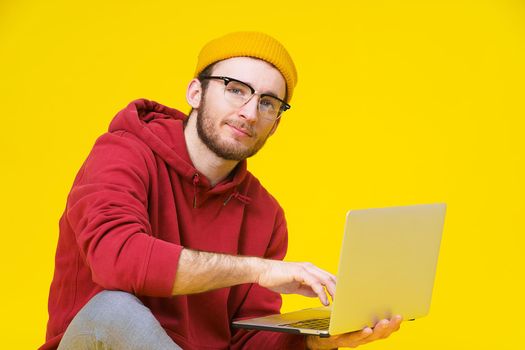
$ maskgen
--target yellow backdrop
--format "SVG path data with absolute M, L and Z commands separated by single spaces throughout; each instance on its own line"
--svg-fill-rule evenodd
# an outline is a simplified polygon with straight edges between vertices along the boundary
M 2 127 L 1 145 L 2 231 L 1 272 L 2 348 L 32 349 L 44 342 L 47 313 L 47 294 L 52 275 L 58 224 L 73 178 L 97 137 L 106 130 L 113 115 L 133 99 L 143 97 L 186 111 L 185 88 L 192 75 L 200 47 L 211 38 L 235 30 L 262 30 L 278 38 L 288 47 L 298 66 L 299 80 L 292 103 L 275 136 L 248 165 L 286 209 L 290 232 L 289 260 L 308 260 L 335 273 L 347 209 L 445 201 L 448 209 L 430 316 L 408 324 L 388 340 L 366 346 L 370 349 L 521 349 L 524 311 L 523 263 L 525 202 L 524 140 L 525 9 L 522 1 L 495 0 L 417 1 L 266 1 L 262 2 L 200 1 L 2 1 L 0 5 L 0 88 Z M 286 296 L 284 310 L 320 304 L 314 299 Z

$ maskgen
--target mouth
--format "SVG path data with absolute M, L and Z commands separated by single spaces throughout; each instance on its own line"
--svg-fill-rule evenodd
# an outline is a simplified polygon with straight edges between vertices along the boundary
M 244 128 L 241 126 L 236 126 L 232 124 L 234 123 L 226 123 L 226 125 L 227 125 L 237 133 L 243 135 L 247 137 L 251 137 L 254 135 L 248 129 Z

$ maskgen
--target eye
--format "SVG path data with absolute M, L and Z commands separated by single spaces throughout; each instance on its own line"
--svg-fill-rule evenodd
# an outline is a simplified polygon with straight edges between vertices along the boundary
M 265 110 L 269 111 L 273 111 L 277 109 L 277 101 L 269 97 L 265 97 L 260 100 L 260 106 Z
M 240 83 L 233 81 L 227 85 L 226 90 L 228 93 L 234 96 L 241 97 L 245 97 L 250 95 L 250 91 L 249 88 Z
M 242 91 L 240 89 L 236 88 L 229 88 L 226 90 L 230 93 L 238 95 L 238 94 L 242 94 Z

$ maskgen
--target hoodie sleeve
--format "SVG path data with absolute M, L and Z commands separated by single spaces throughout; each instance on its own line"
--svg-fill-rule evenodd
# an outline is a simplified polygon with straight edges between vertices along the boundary
M 238 329 L 232 328 L 232 333 L 231 350 L 247 349 L 278 349 L 301 350 L 306 349 L 305 338 L 303 335 L 264 331 Z M 234 319 L 242 319 L 280 313 L 282 302 L 280 294 L 262 287 L 257 284 L 252 284 L 249 289 L 243 303 L 234 317 Z M 266 251 L 265 258 L 282 260 L 286 254 L 287 248 L 287 228 L 283 210 L 279 207 L 276 224 L 272 238 Z
M 105 289 L 126 291 L 138 295 L 166 297 L 171 295 L 179 258 L 182 247 L 178 245 L 155 238 L 150 226 L 148 212 L 148 190 L 151 184 L 150 171 L 155 169 L 154 157 L 142 143 L 125 135 L 114 133 L 106 133 L 98 139 L 76 178 L 69 196 L 66 211 L 68 220 L 75 233 L 77 243 L 85 261 L 91 271 L 93 281 Z

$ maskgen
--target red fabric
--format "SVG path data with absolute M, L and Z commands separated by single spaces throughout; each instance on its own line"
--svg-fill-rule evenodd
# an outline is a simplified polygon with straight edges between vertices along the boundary
M 173 339 L 185 349 L 304 349 L 304 337 L 295 335 L 230 329 L 230 322 L 234 319 L 280 312 L 281 296 L 257 285 L 246 284 L 199 294 L 172 297 L 171 292 L 182 247 L 208 251 L 282 259 L 287 249 L 287 231 L 283 211 L 276 201 L 246 169 L 246 162 L 240 163 L 230 177 L 212 188 L 206 178 L 193 167 L 187 151 L 183 133 L 184 113 L 149 100 L 141 99 L 132 102 L 115 116 L 107 132 L 98 139 L 75 179 L 60 221 L 60 234 L 56 253 L 55 272 L 49 295 L 49 317 L 46 340 L 41 349 L 55 349 L 72 318 L 93 295 L 105 289 L 126 291 L 137 295 L 152 312 Z

